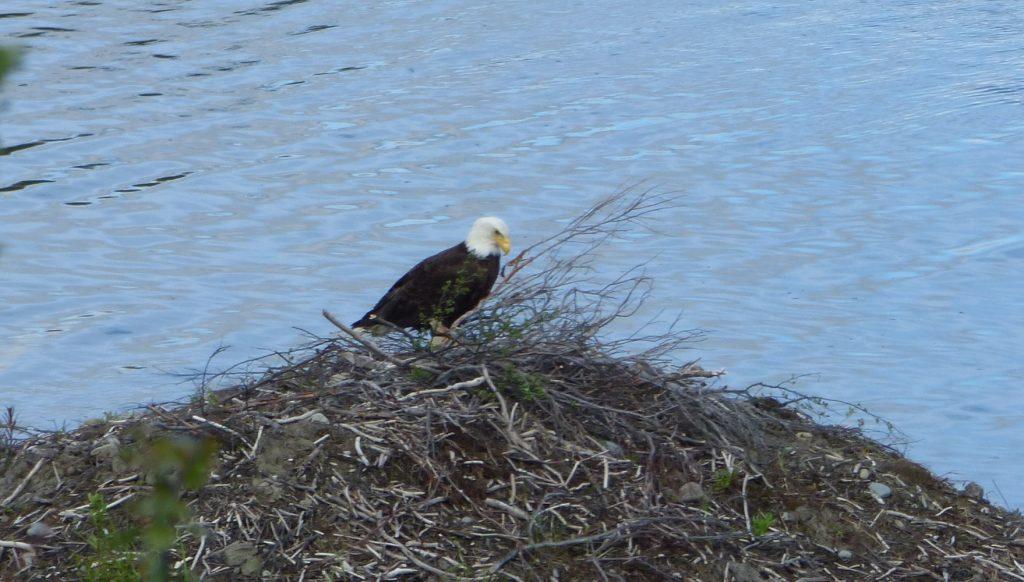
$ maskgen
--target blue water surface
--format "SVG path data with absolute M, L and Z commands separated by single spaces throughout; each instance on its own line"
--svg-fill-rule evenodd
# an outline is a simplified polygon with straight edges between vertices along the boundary
M 638 182 L 680 194 L 677 206 L 656 219 L 658 234 L 614 241 L 599 263 L 609 274 L 646 259 L 657 279 L 654 295 L 635 322 L 682 311 L 682 324 L 711 332 L 690 354 L 737 386 L 807 374 L 796 387 L 815 394 L 863 403 L 910 435 L 909 455 L 954 480 L 976 480 L 1000 503 L 1024 507 L 1019 453 L 1024 447 L 1024 274 L 1024 5 L 1015 0 L 774 2 L 450 1 L 220 0 L 22 1 L 0 10 L 0 43 L 28 46 L 26 62 L 4 87 L 0 187 L 0 405 L 13 405 L 27 424 L 50 427 L 141 404 L 187 397 L 193 387 L 173 374 L 202 367 L 218 345 L 230 345 L 222 365 L 303 342 L 299 328 L 329 334 L 322 307 L 353 320 L 415 261 L 458 240 L 475 216 L 495 212 L 508 220 L 518 247 L 548 235 L 599 197 Z

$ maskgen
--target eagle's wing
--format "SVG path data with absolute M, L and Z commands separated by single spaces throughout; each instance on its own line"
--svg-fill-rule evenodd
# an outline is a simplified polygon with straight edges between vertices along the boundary
M 442 273 L 461 261 L 460 245 L 456 245 L 421 261 L 395 282 L 375 306 L 352 326 L 357 327 L 368 327 L 376 324 L 374 320 L 379 318 L 401 327 L 417 327 L 425 323 L 420 320 L 422 313 L 429 313 L 430 309 L 438 300 L 439 289 L 434 289 L 436 285 L 426 286 L 421 282 L 435 282 L 442 277 Z M 422 283 L 416 286 L 417 281 Z

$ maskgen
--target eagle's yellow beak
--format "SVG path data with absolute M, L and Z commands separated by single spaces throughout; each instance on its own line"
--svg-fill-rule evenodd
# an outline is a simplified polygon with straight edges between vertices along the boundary
M 511 245 L 510 239 L 501 233 L 497 233 L 495 236 L 495 241 L 501 249 L 506 256 L 510 251 Z

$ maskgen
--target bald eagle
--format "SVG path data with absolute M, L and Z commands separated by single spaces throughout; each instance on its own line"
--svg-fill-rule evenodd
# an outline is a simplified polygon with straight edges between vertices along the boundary
M 507 255 L 511 247 L 508 225 L 498 217 L 477 218 L 468 232 L 465 241 L 425 259 L 416 265 L 396 282 L 371 310 L 353 324 L 352 328 L 377 334 L 387 332 L 388 328 L 375 320 L 383 320 L 398 327 L 443 333 L 461 316 L 473 308 L 488 295 L 499 273 L 499 256 L 503 252 Z

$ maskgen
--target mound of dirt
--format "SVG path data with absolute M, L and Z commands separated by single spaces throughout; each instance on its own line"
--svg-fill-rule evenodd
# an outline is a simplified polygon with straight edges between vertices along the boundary
M 114 552 L 100 542 L 118 531 L 145 531 L 138 505 L 154 493 L 154 479 L 144 459 L 148 445 L 165 437 L 215 440 L 220 445 L 205 486 L 180 493 L 190 512 L 189 527 L 179 527 L 169 558 L 171 571 L 215 579 L 535 579 L 836 580 L 930 578 L 950 580 L 1024 579 L 1024 525 L 1019 517 L 962 491 L 855 430 L 820 425 L 776 400 L 710 389 L 698 366 L 663 371 L 643 362 L 586 351 L 485 361 L 473 354 L 406 360 L 373 356 L 333 343 L 301 362 L 268 373 L 259 380 L 174 409 L 152 408 L 136 416 L 90 424 L 72 432 L 34 437 L 8 451 L 0 484 L 0 576 L 30 579 L 87 579 L 120 560 L 125 579 L 135 579 L 142 543 L 132 539 Z

